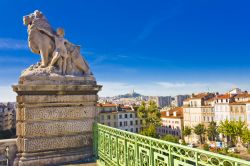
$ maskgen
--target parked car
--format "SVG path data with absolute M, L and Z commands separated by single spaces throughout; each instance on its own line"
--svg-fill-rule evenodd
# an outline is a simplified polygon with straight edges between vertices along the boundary
M 239 153 L 239 152 L 236 147 L 232 147 L 228 149 L 228 152 L 233 153 Z

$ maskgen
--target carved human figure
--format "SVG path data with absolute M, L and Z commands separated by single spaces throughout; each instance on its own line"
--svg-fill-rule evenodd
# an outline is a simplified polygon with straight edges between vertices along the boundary
M 57 35 L 59 36 L 55 36 L 54 35 L 56 48 L 53 54 L 53 57 L 51 61 L 50 66 L 54 65 L 58 60 L 61 57 L 63 61 L 61 68 L 62 70 L 62 74 L 65 75 L 66 73 L 67 66 L 67 62 L 69 57 L 65 44 L 67 42 L 69 42 L 65 39 L 64 38 L 64 30 L 62 28 L 58 28 L 57 31 Z
M 54 38 L 55 42 L 55 50 L 54 50 L 52 59 L 49 65 L 52 66 L 57 62 L 59 58 L 62 58 L 63 62 L 62 61 L 62 66 L 60 66 L 61 71 L 62 69 L 62 74 L 65 75 L 66 73 L 67 66 L 67 62 L 69 57 L 65 44 L 66 42 L 70 43 L 65 39 L 64 38 L 64 32 L 63 28 L 58 28 L 56 34 L 57 35 L 52 34 L 51 32 L 46 30 L 47 29 L 39 29 L 44 32 L 46 32 L 45 33 L 53 38 Z

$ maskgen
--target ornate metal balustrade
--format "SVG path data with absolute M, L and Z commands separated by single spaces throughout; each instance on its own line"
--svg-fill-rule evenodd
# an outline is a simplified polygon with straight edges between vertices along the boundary
M 96 157 L 99 159 L 99 165 L 122 166 L 209 166 L 213 165 L 220 166 L 250 166 L 250 162 L 243 160 L 214 153 L 202 150 L 160 140 L 125 131 L 99 124 L 94 124 L 94 149 Z

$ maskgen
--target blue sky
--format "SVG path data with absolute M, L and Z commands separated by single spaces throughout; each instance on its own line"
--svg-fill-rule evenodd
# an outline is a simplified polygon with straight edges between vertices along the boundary
M 99 84 L 104 84 L 101 96 L 110 96 L 131 91 L 132 89 L 146 95 L 171 95 L 204 91 L 218 91 L 222 92 L 235 87 L 250 90 L 249 80 L 250 65 L 250 14 L 249 10 L 250 2 L 246 0 L 242 1 L 223 0 L 219 1 L 212 0 L 206 1 L 194 0 L 190 1 L 178 0 L 140 0 L 110 0 L 106 1 L 96 0 L 61 1 L 29 0 L 24 1 L 2 0 L 0 4 L 0 18 L 1 22 L 0 33 L 0 63 L 1 67 L 0 76 L 0 101 L 15 100 L 15 95 L 9 87 L 17 82 L 21 71 L 40 60 L 39 56 L 31 53 L 27 47 L 27 36 L 26 27 L 22 25 L 22 16 L 30 13 L 37 9 L 42 11 L 54 28 L 64 27 L 66 34 L 65 38 L 72 42 L 82 46 L 82 53 L 89 63 Z

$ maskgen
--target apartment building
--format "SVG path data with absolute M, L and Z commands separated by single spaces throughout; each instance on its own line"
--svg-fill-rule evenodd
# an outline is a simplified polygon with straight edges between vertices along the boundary
M 16 127 L 16 116 L 15 107 L 15 103 L 0 103 L 0 130 L 9 130 Z
M 184 119 L 184 126 L 188 126 L 193 127 L 201 123 L 207 126 L 210 123 L 208 122 L 214 121 L 214 110 L 213 106 L 214 102 L 214 94 L 212 93 L 199 93 L 201 94 L 194 95 L 184 101 L 183 109 Z
M 170 96 L 151 96 L 150 99 L 151 100 L 155 101 L 158 107 L 161 108 L 168 106 L 170 106 L 172 101 L 172 97 Z
M 199 124 L 203 124 L 206 126 L 208 126 L 211 121 L 214 121 L 214 100 L 215 94 L 211 93 L 201 93 L 199 94 L 194 94 L 189 98 L 184 101 L 183 110 L 184 122 L 184 126 L 188 126 L 192 128 L 193 128 Z M 199 139 L 199 137 L 193 133 L 192 134 L 188 140 L 186 140 L 193 143 L 197 143 L 197 142 Z
M 230 120 L 231 119 L 230 116 L 230 103 L 234 102 L 234 94 L 226 93 L 228 94 L 217 95 L 216 97 L 214 109 L 215 109 L 215 119 L 217 123 L 220 123 L 220 121 L 225 121 L 226 119 Z
M 174 106 L 179 107 L 183 106 L 183 104 L 184 100 L 185 100 L 191 96 L 188 95 L 178 95 L 174 97 Z
M 176 107 L 168 110 L 162 111 L 161 112 L 161 123 L 162 123 L 161 127 L 157 127 L 157 134 L 163 136 L 167 134 L 169 134 L 180 137 L 180 139 L 182 135 L 183 123 L 183 108 L 181 107 Z
M 218 124 L 219 123 L 222 121 L 229 120 L 234 120 L 238 121 L 240 118 L 243 122 L 244 120 L 247 124 L 248 119 L 247 116 L 247 104 L 250 100 L 250 94 L 246 93 L 248 92 L 243 92 L 238 88 L 236 88 L 232 90 L 225 94 L 216 96 L 215 107 L 215 118 Z
M 105 125 L 132 132 L 137 133 L 141 130 L 141 121 L 137 116 L 137 114 L 136 107 L 120 105 L 109 103 L 102 103 L 104 104 L 99 104 L 98 103 L 97 108 L 99 112 L 99 118 L 98 118 L 100 123 Z

